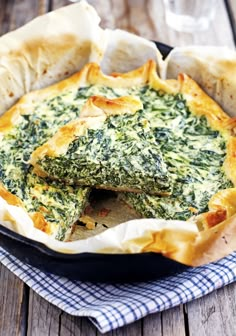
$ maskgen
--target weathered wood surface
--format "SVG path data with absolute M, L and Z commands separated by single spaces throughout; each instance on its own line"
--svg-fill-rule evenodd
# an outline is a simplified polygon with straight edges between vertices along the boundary
M 192 34 L 178 33 L 165 25 L 164 9 L 162 0 L 88 0 L 96 8 L 101 18 L 101 27 L 124 29 L 149 39 L 156 40 L 174 46 L 193 44 L 212 45 L 224 45 L 234 48 L 234 44 L 236 28 L 236 0 L 216 0 L 216 17 L 208 31 Z M 87 319 L 70 316 L 56 307 L 50 304 L 30 289 L 4 267 L 0 265 L 0 336 L 12 336 L 16 335 L 39 336 L 55 335 L 68 336 L 102 336 Z M 195 336 L 201 335 L 210 336 L 236 336 L 236 284 L 232 284 L 211 294 L 185 305 L 174 308 L 164 312 L 151 315 L 130 325 L 105 334 L 107 336 L 182 336 L 186 335 Z M 0 0 L 0 35 L 12 30 L 29 21 L 36 16 L 70 3 L 66 0 Z
M 15 275 L 8 271 L 5 267 L 0 264 L 0 336 L 7 335 L 18 335 L 22 336 L 26 334 L 27 325 L 28 289 L 21 280 L 18 279 Z
M 154 40 L 174 46 L 180 46 L 188 44 L 215 45 L 226 45 L 234 48 L 234 42 L 227 12 L 226 10 L 224 0 L 215 0 L 216 12 L 216 19 L 211 23 L 210 28 L 206 31 L 194 33 L 183 33 L 177 32 L 167 26 L 165 22 L 164 8 L 162 0 L 114 0 L 110 1 L 96 0 L 88 0 L 97 10 L 102 19 L 101 24 L 104 27 L 125 29 L 148 39 Z
M 236 285 L 234 284 L 225 287 L 219 290 L 214 292 L 209 295 L 187 304 L 187 311 L 188 317 L 189 331 L 190 335 L 202 335 L 206 336 L 219 335 L 236 335 Z

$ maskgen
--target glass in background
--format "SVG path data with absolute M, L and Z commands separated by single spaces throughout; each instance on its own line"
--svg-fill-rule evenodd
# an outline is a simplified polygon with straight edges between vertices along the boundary
M 202 31 L 208 29 L 210 23 L 214 17 L 215 13 L 215 9 L 216 1 L 214 0 L 164 0 L 166 21 L 169 26 L 174 29 L 178 31 L 187 32 L 191 33 L 197 31 Z

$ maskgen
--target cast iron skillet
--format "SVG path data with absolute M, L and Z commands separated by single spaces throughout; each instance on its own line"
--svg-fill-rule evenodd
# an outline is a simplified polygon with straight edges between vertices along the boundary
M 22 261 L 38 268 L 43 271 L 48 272 L 67 277 L 67 278 L 85 281 L 102 282 L 114 282 L 141 281 L 155 279 L 165 276 L 179 273 L 187 269 L 187 266 L 166 258 L 160 254 L 154 253 L 128 254 L 105 254 L 93 253 L 65 254 L 54 251 L 48 248 L 43 244 L 24 237 L 0 225 L 0 245 L 7 251 Z M 162 43 L 155 42 L 155 43 L 165 58 L 172 48 Z

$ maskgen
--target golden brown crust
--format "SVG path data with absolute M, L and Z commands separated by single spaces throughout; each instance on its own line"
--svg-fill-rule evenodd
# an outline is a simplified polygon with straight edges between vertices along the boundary
M 137 97 L 131 96 L 124 96 L 112 99 L 107 98 L 102 96 L 91 96 L 87 101 L 80 114 L 80 118 L 103 116 L 107 118 L 108 117 L 113 115 L 132 114 L 143 108 L 141 101 Z
M 162 80 L 158 75 L 156 71 L 156 65 L 154 61 L 150 61 L 149 74 L 149 79 L 148 84 L 153 88 L 156 90 L 161 90 L 165 92 L 174 94 L 178 93 L 179 89 L 179 84 L 177 80 Z
M 16 206 L 20 206 L 20 207 L 24 208 L 23 202 L 19 198 L 8 191 L 7 190 L 0 181 L 0 197 L 2 197 L 8 204 Z
M 34 212 L 36 213 L 30 214 L 30 216 L 33 221 L 35 229 L 36 228 L 48 234 L 52 234 L 51 227 L 49 223 L 47 222 L 42 214 L 43 213 L 38 212 Z
M 150 61 L 138 69 L 125 74 L 121 74 L 120 76 L 116 77 L 104 75 L 101 71 L 99 66 L 94 63 L 90 63 L 84 66 L 82 70 L 72 76 L 44 89 L 31 92 L 21 98 L 17 104 L 16 104 L 2 116 L 0 118 L 0 132 L 6 132 L 15 125 L 18 119 L 21 114 L 32 113 L 33 109 L 31 108 L 36 104 L 40 104 L 40 102 L 47 98 L 52 98 L 56 96 L 62 91 L 85 86 L 96 83 L 100 85 L 106 85 L 110 87 L 130 87 L 134 85 L 145 85 L 148 81 L 150 65 L 154 62 Z M 128 107 L 132 108 L 132 104 Z
M 94 230 L 96 226 L 95 220 L 91 217 L 88 215 L 82 215 L 79 219 L 81 222 L 85 224 L 87 229 L 90 230 Z
M 9 131 L 13 126 L 14 125 L 17 123 L 17 119 L 18 119 L 21 113 L 20 108 L 17 106 L 13 106 L 13 107 L 0 117 L 0 131 L 1 133 Z
M 155 63 L 156 62 L 150 60 L 142 66 L 137 69 L 134 70 L 127 73 L 120 74 L 114 73 L 112 73 L 114 74 L 109 76 L 104 74 L 101 70 L 99 65 L 95 65 L 92 67 L 88 77 L 88 82 L 91 84 L 101 85 L 110 87 L 114 87 L 118 88 L 119 87 L 124 88 L 133 86 L 144 85 L 148 83 L 149 81 L 150 69 L 153 63 Z
M 192 243 L 188 253 L 186 253 L 186 256 L 183 261 L 192 266 L 197 266 L 218 260 L 220 258 L 222 258 L 235 251 L 236 245 L 236 215 L 235 215 L 213 227 L 208 230 L 201 231 L 193 243 Z
M 235 214 L 236 212 L 236 188 L 231 188 L 223 190 L 222 190 L 212 196 L 209 202 L 209 209 L 212 211 L 223 209 L 225 210 L 227 214 L 227 218 L 229 218 Z
M 226 209 L 222 208 L 218 208 L 220 209 L 212 210 L 211 212 L 211 210 L 205 213 L 199 214 L 201 215 L 196 216 L 195 221 L 200 231 L 206 230 L 212 227 L 217 225 L 227 219 L 227 213 Z
M 180 91 L 184 96 L 186 100 L 191 112 L 199 116 L 205 116 L 212 128 L 217 130 L 221 132 L 225 132 L 225 125 L 230 119 L 215 101 L 208 96 L 198 85 L 195 81 L 194 81 L 188 76 L 184 74 L 180 74 L 178 78 L 180 85 Z
M 230 137 L 227 143 L 227 153 L 223 168 L 224 168 L 225 171 L 228 178 L 233 182 L 234 186 L 236 186 L 236 168 L 235 170 L 236 164 L 236 138 L 234 137 Z
M 20 99 L 17 104 L 16 104 L 9 110 L 0 117 L 0 133 L 8 132 L 11 128 L 15 126 L 19 117 L 24 114 L 28 113 L 32 113 L 34 106 L 40 104 L 44 99 L 48 98 L 52 98 L 58 95 L 58 93 L 66 89 L 72 89 L 73 87 L 77 87 L 84 86 L 88 85 L 88 74 L 90 70 L 94 67 L 94 63 L 89 63 L 91 64 L 86 65 L 82 70 L 69 78 L 62 81 L 44 89 L 39 90 L 31 92 Z
M 153 252 L 160 253 L 169 258 L 190 266 L 200 266 L 217 260 L 226 256 L 234 251 L 236 246 L 236 214 L 228 219 L 211 228 L 197 233 L 185 230 L 177 229 L 162 229 L 161 231 L 153 232 L 148 242 L 139 242 L 135 240 L 131 242 L 132 244 L 137 243 L 144 246 L 141 252 Z
M 211 197 L 208 204 L 209 210 L 208 212 L 198 215 L 195 219 L 200 231 L 205 230 L 217 225 L 225 220 L 230 218 L 236 214 L 236 188 L 230 188 L 228 189 L 221 190 Z
M 25 210 L 24 204 L 20 198 L 14 195 L 8 191 L 7 190 L 0 181 L 0 197 L 2 197 L 8 204 L 19 207 Z M 34 227 L 39 229 L 44 232 L 48 234 L 51 234 L 51 225 L 48 223 L 47 222 L 42 214 L 43 213 L 36 212 L 32 214 L 30 214 L 31 219 L 33 220 L 34 226 Z
M 189 246 L 194 243 L 197 235 L 196 233 L 190 231 L 182 230 L 164 229 L 157 232 L 152 233 L 151 238 L 151 242 L 143 248 L 142 252 L 151 252 L 161 253 L 167 257 L 183 263 L 189 265 L 189 256 L 186 252 Z
M 12 109 L 5 113 L 5 118 L 4 116 L 0 118 L 0 131 L 8 129 L 9 125 L 14 123 L 19 114 L 25 113 L 25 109 L 30 110 L 29 106 L 36 102 L 38 103 L 48 97 L 53 97 L 63 90 L 70 89 L 77 87 L 86 86 L 91 84 L 104 85 L 110 87 L 131 87 L 137 85 L 143 85 L 148 84 L 156 90 L 162 90 L 169 93 L 182 93 L 185 97 L 190 110 L 198 115 L 202 115 L 206 117 L 211 126 L 215 129 L 223 132 L 227 129 L 231 118 L 224 113 L 217 103 L 216 103 L 200 89 L 200 88 L 188 75 L 180 75 L 178 81 L 174 80 L 161 80 L 156 73 L 156 65 L 154 61 L 150 60 L 141 67 L 125 74 L 115 74 L 108 76 L 102 73 L 99 66 L 94 63 L 87 64 L 82 70 L 71 77 L 51 86 L 47 88 L 32 92 L 23 97 Z
M 236 80 L 234 75 L 236 72 L 236 54 L 235 50 L 226 47 L 198 46 L 187 46 L 185 47 L 174 48 L 170 53 L 165 61 L 164 67 L 162 67 L 162 74 L 163 78 L 176 78 L 180 72 L 188 74 L 203 88 L 205 92 L 217 102 L 219 103 L 226 113 L 232 116 L 235 116 L 236 95 L 235 96 Z

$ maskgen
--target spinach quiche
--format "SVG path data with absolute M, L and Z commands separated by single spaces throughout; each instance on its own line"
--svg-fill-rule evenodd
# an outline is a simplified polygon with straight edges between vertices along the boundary
M 167 168 L 162 158 L 160 149 L 157 145 L 148 119 L 143 116 L 143 107 L 139 99 L 129 96 L 112 99 L 96 96 L 89 98 L 81 112 L 79 118 L 62 127 L 49 142 L 40 147 L 32 154 L 31 162 L 35 167 L 34 172 L 43 177 L 47 176 L 52 179 L 63 181 L 67 184 L 87 185 L 92 187 L 137 192 L 145 192 L 153 194 L 168 195 L 171 191 L 171 182 L 168 176 Z
M 0 195 L 10 203 L 23 207 L 30 214 L 35 226 L 53 235 L 58 239 L 64 240 L 68 231 L 83 212 L 90 188 L 76 185 L 82 183 L 86 185 L 129 190 L 133 192 L 120 192 L 121 198 L 143 216 L 148 217 L 186 219 L 203 213 L 199 222 L 209 225 L 222 221 L 229 216 L 230 196 L 235 190 L 233 187 L 236 183 L 234 121 L 186 75 L 180 75 L 178 80 L 161 80 L 156 73 L 156 64 L 151 60 L 140 68 L 125 74 L 114 73 L 110 76 L 104 75 L 97 64 L 89 64 L 79 73 L 49 88 L 30 93 L 0 118 L 1 145 L 0 156 L 0 178 L 1 182 Z M 130 136 L 136 138 L 136 146 L 142 143 L 140 151 L 134 146 L 121 147 L 122 158 L 114 156 L 115 162 L 114 166 L 124 169 L 121 161 L 132 156 L 130 177 L 124 176 L 122 181 L 107 181 L 107 176 L 120 176 L 120 171 L 113 175 L 111 151 L 113 147 L 112 136 L 118 137 L 120 128 L 122 137 Z M 75 169 L 77 157 L 72 156 L 82 149 L 85 166 L 83 181 L 78 179 L 81 169 Z M 93 153 L 98 160 L 101 153 L 106 160 L 103 175 L 100 174 L 101 162 L 96 166 L 91 160 Z M 135 168 L 141 162 L 141 169 L 145 171 L 143 181 Z M 116 102 L 121 103 L 120 110 L 125 109 L 126 113 L 119 113 Z M 109 152 L 101 151 L 100 145 L 108 146 Z M 103 104 L 109 105 L 109 117 Z M 93 180 L 97 168 L 97 180 Z M 152 186 L 154 176 L 157 184 Z M 73 163 L 73 169 L 67 169 Z M 157 171 L 153 174 L 153 166 Z M 91 168 L 93 173 L 87 174 Z M 84 150 L 88 144 L 88 151 Z M 133 160 L 137 154 L 137 161 Z

